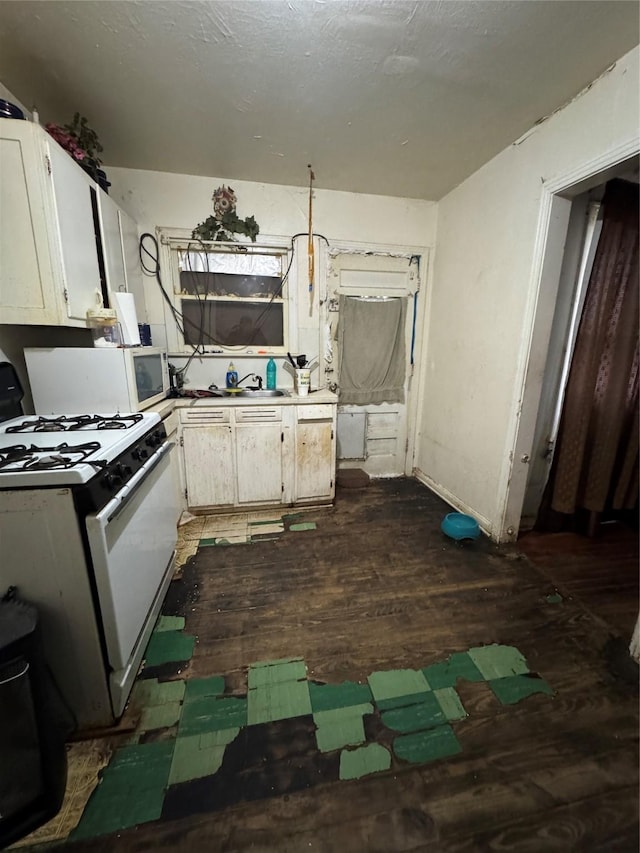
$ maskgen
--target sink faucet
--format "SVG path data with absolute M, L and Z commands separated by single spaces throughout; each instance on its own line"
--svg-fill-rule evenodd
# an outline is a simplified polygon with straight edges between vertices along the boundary
M 249 389 L 252 390 L 262 390 L 263 384 L 262 377 L 253 373 L 249 373 L 243 377 L 236 383 L 235 387 L 240 387 L 242 383 L 248 378 L 252 377 L 257 384 L 257 388 Z

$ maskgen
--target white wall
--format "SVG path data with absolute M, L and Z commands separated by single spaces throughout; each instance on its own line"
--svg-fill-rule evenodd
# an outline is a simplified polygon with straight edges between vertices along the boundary
M 439 203 L 437 244 L 430 309 L 416 458 L 417 475 L 459 508 L 471 512 L 498 541 L 515 537 L 505 531 L 514 522 L 504 515 L 514 477 L 511 454 L 515 453 L 525 376 L 529 367 L 529 391 L 540 392 L 548 336 L 536 332 L 535 349 L 528 351 L 539 279 L 535 271 L 539 235 L 538 228 L 545 185 L 575 171 L 577 166 L 617 150 L 638 137 L 638 48 L 634 49 L 576 99 L 490 161 Z M 527 425 L 533 440 L 534 410 Z M 517 454 L 522 452 L 524 438 L 521 431 Z
M 231 178 L 203 177 L 114 168 L 109 168 L 110 194 L 137 222 L 142 232 L 155 233 L 156 226 L 191 230 L 212 213 L 211 197 L 215 188 L 223 184 L 231 185 L 238 198 L 237 212 L 241 219 L 253 214 L 260 227 L 260 235 L 280 237 L 288 244 L 292 236 L 308 230 L 308 187 L 294 187 L 237 181 Z M 437 205 L 433 202 L 314 189 L 312 230 L 332 241 L 387 247 L 402 246 L 432 248 L 435 242 Z M 320 328 L 318 306 L 310 319 L 307 308 L 308 292 L 305 285 L 306 254 L 300 258 L 298 282 L 300 351 L 311 357 L 318 354 Z M 229 356 L 209 356 L 195 359 L 189 368 L 188 379 L 191 387 L 206 387 L 212 382 L 223 383 Z M 145 297 L 149 321 L 153 327 L 164 322 L 161 294 L 153 279 L 145 276 Z M 264 360 L 243 358 L 236 368 L 244 374 L 250 371 L 265 372 Z M 278 383 L 286 387 L 292 383 L 280 365 Z M 307 240 L 298 240 L 298 249 L 305 251 Z M 172 357 L 172 362 L 179 366 L 185 361 Z

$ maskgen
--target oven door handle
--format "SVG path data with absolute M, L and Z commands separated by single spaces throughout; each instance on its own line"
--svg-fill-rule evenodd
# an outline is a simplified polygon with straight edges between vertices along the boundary
M 109 523 L 119 515 L 133 498 L 139 489 L 150 474 L 160 463 L 165 456 L 171 451 L 174 446 L 174 442 L 165 442 L 143 466 L 136 473 L 128 482 L 118 496 L 112 500 L 110 508 L 105 515 L 104 520 L 105 525 Z

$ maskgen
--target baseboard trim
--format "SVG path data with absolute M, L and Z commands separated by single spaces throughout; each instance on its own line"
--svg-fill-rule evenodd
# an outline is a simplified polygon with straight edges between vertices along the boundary
M 456 510 L 472 516 L 478 523 L 482 531 L 492 539 L 493 526 L 490 521 L 478 513 L 471 507 L 459 499 L 440 484 L 436 482 L 418 468 L 414 468 L 413 475 L 417 479 Z

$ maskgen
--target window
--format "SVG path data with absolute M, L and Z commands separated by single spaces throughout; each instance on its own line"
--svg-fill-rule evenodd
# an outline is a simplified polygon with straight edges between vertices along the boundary
M 288 316 L 287 277 L 290 255 L 289 250 L 279 247 L 261 247 L 231 244 L 213 245 L 171 240 L 174 302 L 182 332 L 178 337 L 179 348 L 192 349 L 195 345 L 205 351 L 253 351 L 286 352 L 288 347 Z

